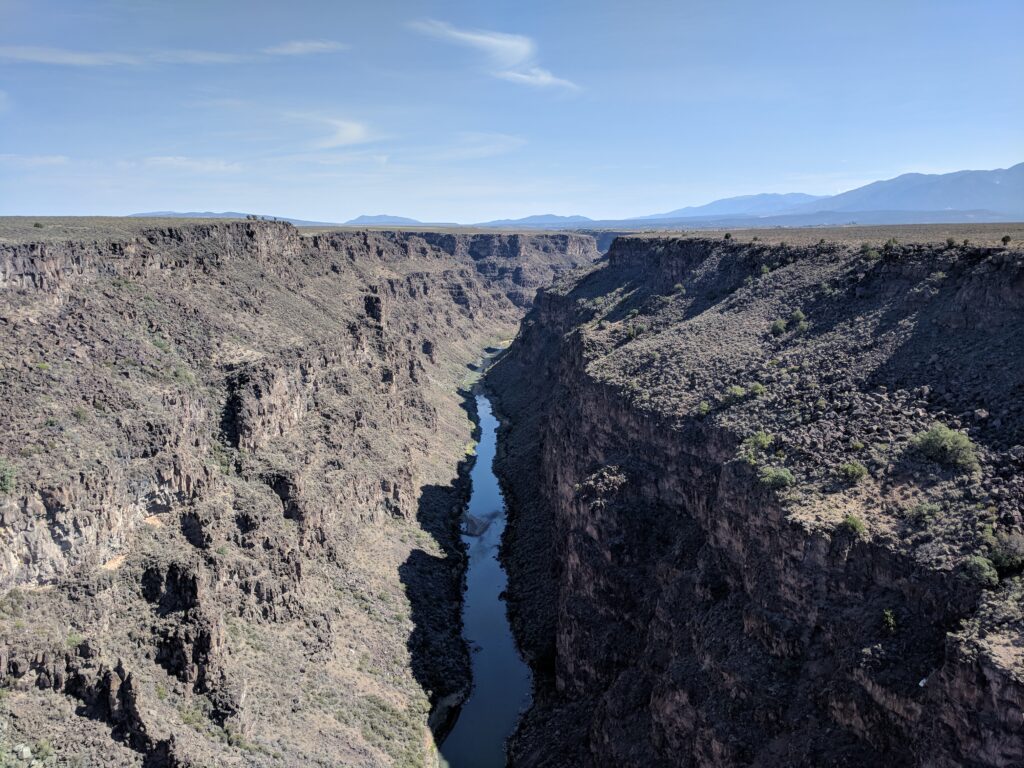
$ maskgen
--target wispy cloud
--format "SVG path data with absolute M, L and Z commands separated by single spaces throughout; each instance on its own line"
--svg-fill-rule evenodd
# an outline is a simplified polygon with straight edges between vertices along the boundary
M 132 53 L 108 51 L 83 51 L 49 47 L 27 46 L 0 46 L 0 60 L 4 60 L 24 63 L 79 67 L 139 66 L 149 64 L 176 64 L 199 65 L 235 64 L 253 61 L 263 56 L 299 56 L 337 51 L 346 48 L 345 44 L 324 40 L 289 41 L 263 49 L 259 54 L 187 49 L 171 49 Z
M 0 46 L 0 59 L 23 62 L 82 67 L 137 65 L 143 63 L 143 59 L 137 56 L 111 52 L 86 52 L 44 47 L 24 46 Z
M 152 156 L 144 159 L 143 164 L 148 167 L 163 168 L 200 173 L 217 173 L 234 172 L 242 169 L 239 164 L 216 158 L 197 158 L 185 156 Z
M 63 165 L 70 161 L 68 157 L 61 155 L 32 155 L 10 154 L 0 154 L 0 164 L 21 166 L 28 167 L 36 167 Z
M 576 90 L 578 86 L 569 80 L 557 77 L 536 64 L 537 52 L 535 41 L 526 36 L 492 31 L 460 29 L 446 22 L 434 20 L 411 21 L 410 27 L 419 32 L 452 43 L 475 49 L 485 54 L 494 68 L 491 73 L 497 77 L 514 82 L 539 87 L 559 87 Z
M 270 55 L 293 56 L 328 53 L 348 49 L 347 45 L 339 42 L 327 40 L 296 40 L 283 43 L 263 49 L 263 53 Z
M 374 135 L 369 126 L 364 123 L 354 120 L 315 113 L 288 113 L 284 117 L 312 122 L 326 127 L 329 131 L 327 135 L 313 142 L 311 146 L 316 149 L 328 149 L 356 145 L 378 140 L 380 137 Z

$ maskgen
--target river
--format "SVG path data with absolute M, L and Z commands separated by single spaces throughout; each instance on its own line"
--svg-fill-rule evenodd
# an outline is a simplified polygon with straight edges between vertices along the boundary
M 451 768 L 505 768 L 504 742 L 511 733 L 521 712 L 529 702 L 531 683 L 530 671 L 519 655 L 507 618 L 505 603 L 499 597 L 506 586 L 506 575 L 497 558 L 498 548 L 506 519 L 505 504 L 498 481 L 492 469 L 496 448 L 498 422 L 486 397 L 477 394 L 476 401 L 481 431 L 476 460 L 471 473 L 472 487 L 463 538 L 468 550 L 469 559 L 464 607 L 464 635 L 471 649 L 473 690 L 463 706 L 454 727 L 441 746 L 441 755 Z

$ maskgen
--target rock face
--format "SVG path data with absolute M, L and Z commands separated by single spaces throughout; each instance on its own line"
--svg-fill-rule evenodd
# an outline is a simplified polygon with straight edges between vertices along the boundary
M 498 464 L 511 510 L 503 551 L 514 630 L 535 672 L 537 695 L 510 746 L 515 766 L 821 766 L 1014 766 L 1024 764 L 1024 634 L 1021 573 L 1024 559 L 1024 253 L 1017 250 L 889 243 L 881 249 L 832 242 L 798 248 L 709 238 L 618 238 L 605 263 L 540 295 L 517 340 L 486 379 L 505 418 Z
M 0 383 L 6 422 L 0 440 L 0 686 L 0 753 L 54 750 L 67 764 L 144 765 L 430 765 L 436 760 L 431 729 L 441 731 L 468 688 L 468 654 L 461 638 L 460 605 L 464 560 L 457 529 L 472 423 L 461 385 L 484 347 L 512 335 L 537 286 L 597 256 L 592 238 L 572 235 L 462 235 L 350 232 L 302 236 L 290 224 L 249 222 L 174 226 L 88 242 L 19 243 L 0 247 Z

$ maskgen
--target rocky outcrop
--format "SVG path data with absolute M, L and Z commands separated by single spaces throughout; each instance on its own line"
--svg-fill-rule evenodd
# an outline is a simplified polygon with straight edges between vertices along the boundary
M 2 700 L 12 726 L 0 735 L 0 747 L 51 745 L 63 761 L 106 759 L 108 765 L 430 765 L 435 759 L 429 723 L 439 730 L 468 687 L 468 654 L 461 637 L 459 608 L 464 562 L 457 526 L 465 449 L 473 428 L 458 390 L 484 347 L 512 334 L 537 281 L 595 258 L 592 239 L 576 236 L 455 235 L 437 246 L 435 234 L 348 232 L 304 236 L 280 222 L 239 222 L 168 227 L 87 242 L 14 244 L 0 248 L 0 392 L 9 406 L 0 451 L 0 679 L 10 691 Z
M 1024 317 L 1020 304 L 1024 257 L 1019 251 L 894 244 L 878 249 L 835 243 L 799 248 L 696 238 L 619 238 L 606 263 L 556 289 L 542 292 L 519 337 L 487 378 L 506 419 L 498 465 L 509 498 L 510 518 L 503 549 L 514 630 L 536 673 L 536 699 L 511 744 L 514 766 L 827 765 L 1012 766 L 1024 760 L 1024 705 L 1019 535 L 1024 521 L 1022 375 Z M 968 434 L 975 464 L 958 468 L 925 455 L 918 438 L 937 421 Z

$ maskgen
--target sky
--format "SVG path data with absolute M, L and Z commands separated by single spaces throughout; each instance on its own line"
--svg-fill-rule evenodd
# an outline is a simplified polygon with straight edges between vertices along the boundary
M 1019 0 L 631 0 L 472 2 L 372 0 L 0 0 L 0 215 L 120 215 L 145 211 L 237 211 L 337 222 L 363 214 L 403 215 L 426 221 L 467 223 L 545 213 L 617 218 L 662 212 L 727 196 L 765 192 L 834 193 L 902 173 L 1007 167 L 1024 160 L 1024 51 L 1016 34 L 1024 25 L 1024 3 Z

